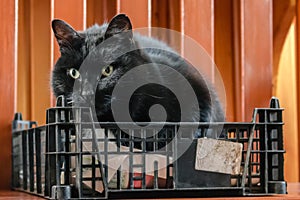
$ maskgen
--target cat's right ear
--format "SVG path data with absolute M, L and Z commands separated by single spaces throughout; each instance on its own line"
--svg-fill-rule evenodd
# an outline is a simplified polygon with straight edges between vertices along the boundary
M 110 22 L 108 26 L 104 36 L 105 38 L 106 39 L 117 34 L 124 33 L 126 33 L 129 38 L 132 38 L 132 26 L 129 18 L 124 14 L 120 14 L 116 16 L 110 21 Z
M 65 47 L 72 47 L 75 40 L 81 38 L 80 36 L 72 27 L 62 20 L 56 19 L 55 18 L 52 22 L 52 29 L 58 43 L 61 49 Z

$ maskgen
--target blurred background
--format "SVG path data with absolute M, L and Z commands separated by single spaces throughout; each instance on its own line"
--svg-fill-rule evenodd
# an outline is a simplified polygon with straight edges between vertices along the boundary
M 182 33 L 192 38 L 203 47 L 215 62 L 224 82 L 226 93 L 226 113 L 227 121 L 250 121 L 254 107 L 268 107 L 270 98 L 275 95 L 280 99 L 281 107 L 285 108 L 284 115 L 284 138 L 285 148 L 287 152 L 285 156 L 285 179 L 290 182 L 299 182 L 299 133 L 300 109 L 298 105 L 300 101 L 300 64 L 298 59 L 300 43 L 300 9 L 299 0 L 42 0 L 0 0 L 0 16 L 1 22 L 0 35 L 0 145 L 3 149 L 0 155 L 0 188 L 9 188 L 10 175 L 2 169 L 10 169 L 11 133 L 10 125 L 14 112 L 21 112 L 24 119 L 37 121 L 40 125 L 45 123 L 45 109 L 55 105 L 55 100 L 50 87 L 50 72 L 59 55 L 59 51 L 51 30 L 51 20 L 55 18 L 63 19 L 70 24 L 77 30 L 82 30 L 96 23 L 101 24 L 108 21 L 118 13 L 126 13 L 130 18 L 134 28 L 147 27 L 161 27 L 171 29 Z M 179 45 L 181 52 L 184 52 L 184 41 L 179 41 L 166 35 L 160 35 L 161 39 L 170 44 Z M 211 80 L 216 73 L 212 67 L 209 73 Z

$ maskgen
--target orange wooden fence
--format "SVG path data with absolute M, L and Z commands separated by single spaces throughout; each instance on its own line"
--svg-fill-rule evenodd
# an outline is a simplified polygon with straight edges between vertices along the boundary
M 58 47 L 51 34 L 50 23 L 53 18 L 59 18 L 65 20 L 76 29 L 81 30 L 95 23 L 100 24 L 111 19 L 116 13 L 125 13 L 130 17 L 135 28 L 144 27 L 163 27 L 182 32 L 202 45 L 208 53 L 215 61 L 224 81 L 226 92 L 227 121 L 250 121 L 252 109 L 258 106 L 266 106 L 271 95 L 272 81 L 272 0 L 263 3 L 259 0 L 250 1 L 214 0 L 103 0 L 46 0 L 42 1 L 36 0 L 19 0 L 19 12 L 18 89 L 18 108 L 26 118 L 34 119 L 41 123 L 45 122 L 44 110 L 54 103 L 49 84 L 50 71 L 59 55 Z M 262 70 L 259 76 L 249 76 L 248 73 Z M 213 68 L 210 73 L 213 77 Z
M 13 118 L 13 114 L 16 109 L 14 100 L 15 98 L 15 91 L 16 86 L 15 81 L 15 70 L 16 60 L 15 58 L 16 52 L 15 36 L 16 38 L 14 21 L 16 20 L 15 9 L 15 1 L 10 1 L 8 2 L 0 1 L 0 8 L 4 8 L 6 9 L 1 9 L 0 16 L 1 19 L 7 19 L 5 20 L 1 20 L 0 37 L 1 46 L 0 51 L 1 58 L 0 61 L 0 127 L 0 145 L 1 149 L 0 158 L 0 189 L 9 187 L 10 180 L 11 158 L 11 119 Z
M 45 121 L 45 110 L 53 104 L 54 100 L 49 83 L 51 70 L 59 54 L 58 48 L 51 31 L 51 19 L 58 18 L 65 20 L 75 28 L 81 30 L 96 23 L 100 24 L 111 19 L 116 13 L 125 13 L 131 18 L 134 28 L 143 27 L 161 27 L 179 31 L 192 38 L 202 45 L 215 62 L 223 79 L 226 91 L 226 115 L 228 121 L 250 121 L 253 107 L 266 107 L 272 94 L 274 76 L 273 69 L 277 67 L 273 65 L 274 60 L 279 60 L 280 54 L 274 54 L 274 49 L 280 49 L 274 39 L 279 34 L 274 31 L 274 25 L 281 25 L 281 14 L 287 11 L 280 9 L 283 1 L 275 0 L 137 0 L 18 0 L 13 1 L 3 0 L 0 4 L 0 17 L 3 21 L 0 30 L 1 56 L 0 79 L 1 83 L 0 90 L 1 124 L 0 145 L 6 148 L 0 155 L 0 180 L 6 180 L 0 182 L 0 188 L 8 187 L 10 174 L 1 169 L 10 169 L 10 145 L 4 146 L 4 143 L 10 144 L 10 124 L 14 111 L 22 112 L 25 119 L 37 120 L 42 125 Z M 298 165 L 288 165 L 297 175 L 290 175 L 290 180 L 298 181 L 299 175 Z M 299 161 L 297 142 L 291 148 L 298 153 L 289 162 Z M 166 36 L 161 36 L 169 43 L 185 44 L 181 41 L 175 40 Z M 295 12 L 294 8 L 290 6 L 294 0 L 284 2 L 290 8 L 289 12 Z M 215 73 L 212 67 L 211 72 L 212 80 Z M 284 24 L 289 24 L 290 20 L 285 20 Z M 289 15 L 293 17 L 295 13 Z

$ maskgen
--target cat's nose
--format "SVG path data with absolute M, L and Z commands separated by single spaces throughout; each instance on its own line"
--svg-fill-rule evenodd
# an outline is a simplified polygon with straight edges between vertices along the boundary
M 91 87 L 93 86 L 89 83 L 87 82 L 82 84 L 81 95 L 84 96 L 90 96 L 94 95 L 94 87 Z
M 81 96 L 92 96 L 94 94 L 93 90 L 89 89 L 85 89 L 87 88 L 83 89 L 81 94 L 83 95 Z

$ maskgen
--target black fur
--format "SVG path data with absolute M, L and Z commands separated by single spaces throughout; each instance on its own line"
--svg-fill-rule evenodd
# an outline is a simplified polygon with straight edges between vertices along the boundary
M 114 122 L 111 106 L 111 101 L 122 101 L 122 99 L 113 99 L 112 92 L 117 82 L 126 72 L 135 67 L 145 64 L 151 64 L 151 70 L 157 70 L 159 78 L 163 81 L 171 74 L 166 74 L 159 69 L 159 64 L 165 65 L 171 67 L 183 75 L 192 87 L 197 97 L 200 111 L 200 118 L 196 118 L 197 114 L 193 113 L 193 105 L 191 105 L 191 115 L 196 115 L 191 117 L 191 121 L 200 122 L 220 122 L 224 121 L 224 114 L 217 96 L 212 87 L 187 61 L 182 58 L 172 49 L 162 42 L 155 39 L 131 33 L 132 26 L 128 17 L 120 13 L 108 24 L 104 24 L 100 26 L 96 25 L 82 32 L 77 32 L 67 24 L 60 20 L 53 20 L 52 25 L 53 31 L 60 47 L 61 55 L 56 64 L 52 74 L 52 87 L 55 95 L 65 95 L 70 102 L 75 99 L 79 101 L 94 101 L 88 95 L 93 94 L 92 89 L 87 89 L 90 93 L 73 94 L 74 79 L 67 74 L 67 70 L 71 68 L 79 69 L 85 58 L 93 59 L 99 66 L 112 65 L 114 70 L 110 76 L 106 77 L 97 77 L 97 87 L 95 96 L 95 104 L 98 121 L 105 121 Z M 168 122 L 181 122 L 181 116 L 180 104 L 174 93 L 166 87 L 153 83 L 138 88 L 133 94 L 130 100 L 129 107 L 132 120 L 136 122 L 147 122 L 151 121 L 148 113 L 151 106 L 155 104 L 160 104 L 166 109 Z M 107 38 L 115 37 L 110 43 L 98 48 L 96 46 L 103 43 Z M 181 83 L 175 82 L 166 84 L 174 84 L 180 89 Z M 185 87 L 180 90 L 185 95 Z M 95 57 L 89 55 L 96 51 Z M 133 84 L 135 80 L 132 76 L 132 82 L 127 84 Z M 151 80 L 145 73 L 145 79 Z M 87 76 L 98 76 L 92 73 Z M 128 52 L 129 48 L 133 50 Z

